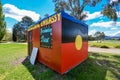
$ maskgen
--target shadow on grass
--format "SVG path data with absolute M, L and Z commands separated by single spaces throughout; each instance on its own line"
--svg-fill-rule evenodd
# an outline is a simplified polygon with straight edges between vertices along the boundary
M 120 80 L 119 74 L 115 71 L 117 70 L 120 71 L 119 67 L 118 67 L 113 64 L 119 64 L 116 62 L 110 61 L 105 59 L 101 60 L 102 59 L 97 59 L 97 57 L 100 57 L 107 58 L 107 56 L 100 55 L 96 53 L 89 53 L 91 54 L 88 59 L 73 69 L 71 70 L 67 73 L 63 75 L 61 75 L 58 73 L 52 70 L 46 66 L 38 62 L 37 62 L 33 67 L 30 63 L 28 58 L 27 58 L 22 62 L 23 64 L 28 70 L 34 78 L 36 80 L 106 80 L 105 77 L 106 79 L 107 70 L 108 70 L 112 72 L 112 74 L 114 74 L 117 79 Z M 118 55 L 117 58 L 119 58 Z M 114 57 L 116 57 L 115 55 Z
M 116 79 L 114 80 L 120 80 L 120 55 L 116 55 L 112 54 L 114 55 L 110 55 L 104 54 L 105 55 L 101 54 L 93 53 L 91 51 L 91 56 L 94 56 L 95 59 L 98 64 L 102 66 L 108 71 L 109 71 L 113 74 Z

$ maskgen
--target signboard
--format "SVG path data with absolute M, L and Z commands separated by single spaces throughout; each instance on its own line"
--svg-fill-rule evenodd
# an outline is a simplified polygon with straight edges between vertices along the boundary
M 37 28 L 42 27 L 46 25 L 48 25 L 58 21 L 60 21 L 60 13 L 58 14 L 56 14 L 42 21 L 38 24 L 36 24 L 27 30 L 30 31 Z
M 50 25 L 42 27 L 40 29 L 40 46 L 46 48 L 52 48 L 52 26 Z
M 34 47 L 31 54 L 30 58 L 30 62 L 33 66 L 34 64 L 37 56 L 38 50 L 38 48 Z

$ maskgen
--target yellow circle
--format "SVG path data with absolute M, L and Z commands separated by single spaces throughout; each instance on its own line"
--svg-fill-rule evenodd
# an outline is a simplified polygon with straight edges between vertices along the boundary
M 82 37 L 79 35 L 77 35 L 75 41 L 75 45 L 77 50 L 80 50 L 82 47 Z

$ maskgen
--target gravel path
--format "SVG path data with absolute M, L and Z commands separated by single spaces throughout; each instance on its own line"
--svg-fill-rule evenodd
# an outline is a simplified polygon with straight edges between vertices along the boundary
M 99 52 L 108 53 L 119 54 L 120 56 L 120 49 L 116 49 L 112 48 L 108 49 L 102 48 L 92 47 L 88 47 L 88 51 L 91 52 Z

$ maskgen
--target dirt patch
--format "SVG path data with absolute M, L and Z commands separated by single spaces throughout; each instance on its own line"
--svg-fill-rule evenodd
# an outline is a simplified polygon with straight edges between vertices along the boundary
M 10 63 L 14 66 L 18 66 L 17 65 L 22 63 L 25 59 L 25 57 L 21 57 L 23 58 L 19 58 L 14 61 L 13 61 Z
M 109 49 L 103 48 L 91 47 L 89 45 L 88 50 L 90 52 L 100 52 L 107 53 L 116 54 L 120 55 L 120 49 L 110 48 Z

